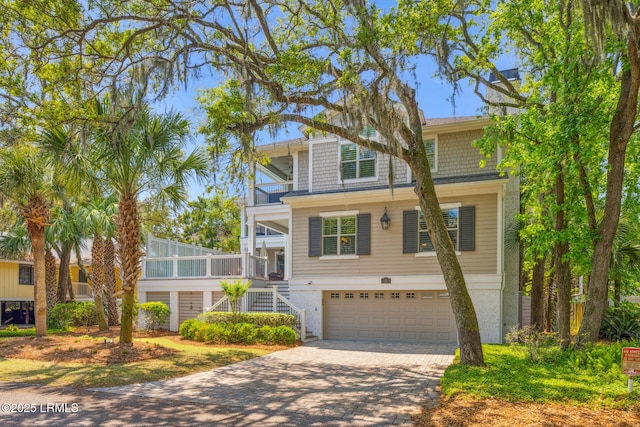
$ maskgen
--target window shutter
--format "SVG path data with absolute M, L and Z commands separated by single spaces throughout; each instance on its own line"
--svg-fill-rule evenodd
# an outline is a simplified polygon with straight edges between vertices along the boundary
M 460 238 L 459 236 L 460 251 L 475 251 L 475 206 L 463 206 L 459 208 L 460 218 L 459 217 L 460 225 Z
M 370 255 L 370 243 L 371 221 L 371 213 L 365 214 L 357 214 L 357 255 Z
M 403 212 L 403 253 L 417 253 L 418 245 L 418 210 L 408 210 Z
M 308 257 L 318 257 L 322 255 L 322 217 L 309 217 L 309 228 Z

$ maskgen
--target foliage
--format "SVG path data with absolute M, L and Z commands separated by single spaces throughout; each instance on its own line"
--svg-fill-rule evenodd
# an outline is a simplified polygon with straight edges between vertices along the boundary
M 281 326 L 294 326 L 297 324 L 297 320 L 296 316 L 292 315 L 276 313 L 237 313 L 235 319 L 240 323 L 249 323 L 258 327 L 263 326 L 270 326 L 274 327 Z M 197 319 L 205 323 L 231 323 L 234 321 L 234 317 L 232 313 L 224 312 L 206 312 L 199 315 Z
M 50 328 L 54 328 L 66 330 L 73 326 L 81 326 L 88 327 L 96 324 L 95 306 L 93 302 L 71 302 L 67 303 L 59 303 L 48 312 L 48 323 Z
M 180 324 L 179 333 L 183 338 L 202 342 L 218 344 L 230 344 L 234 343 L 251 344 L 257 343 L 266 344 L 279 344 L 290 345 L 294 343 L 296 339 L 296 335 L 294 330 L 287 326 L 258 326 L 248 323 L 207 323 L 194 319 L 190 319 Z
M 34 336 L 36 335 L 36 331 L 34 327 L 30 328 L 23 329 L 19 328 L 13 328 L 9 326 L 16 326 L 14 325 L 10 325 L 5 329 L 0 329 L 0 338 L 13 337 L 17 337 Z M 63 329 L 49 328 L 48 330 L 48 334 L 63 332 Z
M 170 316 L 171 312 L 168 306 L 164 303 L 155 301 L 157 302 L 148 302 L 138 305 L 138 307 L 142 312 L 145 319 L 145 329 L 150 330 L 154 330 L 162 324 L 166 322 Z
M 14 333 L 19 331 L 19 329 L 16 325 L 12 324 L 9 324 L 5 329 L 5 331 L 10 333 Z
M 239 308 L 239 304 L 241 299 L 246 293 L 252 283 L 250 280 L 245 282 L 241 279 L 237 279 L 231 282 L 224 280 L 220 281 L 220 286 L 227 297 L 231 306 L 234 322 L 237 323 L 237 316 Z
M 182 239 L 190 243 L 210 248 L 217 248 L 227 252 L 238 252 L 240 248 L 239 244 L 240 232 L 240 211 L 236 198 L 228 195 L 226 188 L 217 187 L 214 194 L 207 197 L 200 196 L 195 200 L 188 203 L 184 212 L 180 214 L 177 221 L 182 227 Z
M 626 340 L 640 340 L 640 305 L 628 302 L 624 302 L 618 307 L 611 307 L 603 320 L 600 332 L 600 336 L 613 341 Z
M 530 359 L 533 363 L 539 363 L 549 352 L 553 352 L 559 343 L 556 334 L 550 333 L 545 333 L 537 331 L 535 327 L 529 325 L 521 328 L 514 326 L 509 333 L 506 334 L 506 342 L 513 345 L 523 345 L 528 351 Z
M 542 359 L 537 363 L 531 363 L 527 350 L 514 345 L 483 345 L 487 364 L 486 368 L 466 366 L 455 362 L 446 369 L 441 381 L 443 395 L 449 397 L 455 395 L 477 399 L 498 399 L 510 402 L 561 402 L 568 405 L 596 407 L 615 409 L 638 410 L 640 394 L 635 390 L 633 394 L 628 394 L 626 377 L 620 371 L 621 348 L 619 344 L 599 344 L 583 349 L 558 350 L 554 358 Z M 636 345 L 640 343 L 636 342 L 628 345 Z

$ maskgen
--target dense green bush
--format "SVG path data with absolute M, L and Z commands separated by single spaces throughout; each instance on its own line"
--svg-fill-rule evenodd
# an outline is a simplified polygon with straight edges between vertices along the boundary
M 227 323 L 206 323 L 193 318 L 182 323 L 179 329 L 179 333 L 183 338 L 203 342 L 218 344 L 255 344 L 253 343 L 290 345 L 296 342 L 296 335 L 294 330 L 287 326 L 280 326 L 274 327 L 266 325 L 259 327 L 250 323 L 239 323 L 235 324 Z
M 144 317 L 145 321 L 145 329 L 150 330 L 154 330 L 169 319 L 171 312 L 169 308 L 165 303 L 161 302 L 146 302 L 138 305 L 138 307 Z
M 276 313 L 237 313 L 235 319 L 236 317 L 238 323 L 249 323 L 259 327 L 262 326 L 270 326 L 274 327 L 281 326 L 295 326 L 297 322 L 296 316 L 292 315 Z M 208 312 L 198 315 L 198 320 L 209 324 L 216 323 L 233 323 L 234 317 L 232 313 L 228 312 Z
M 640 307 L 636 304 L 624 302 L 618 307 L 611 307 L 603 320 L 600 331 L 600 336 L 613 341 L 624 340 L 636 340 L 640 339 Z
M 67 330 L 72 326 L 82 326 L 87 327 L 95 325 L 97 322 L 95 312 L 95 307 L 93 302 L 72 302 L 68 303 L 59 303 L 48 312 L 48 324 L 50 328 L 55 328 Z

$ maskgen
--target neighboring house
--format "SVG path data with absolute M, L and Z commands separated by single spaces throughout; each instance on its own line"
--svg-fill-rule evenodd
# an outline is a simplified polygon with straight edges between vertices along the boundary
M 5 326 L 9 324 L 24 325 L 35 324 L 34 317 L 34 279 L 33 262 L 25 260 L 14 260 L 0 259 L 0 326 Z M 77 301 L 93 301 L 90 283 L 80 269 L 75 263 L 70 266 L 70 273 L 74 295 Z M 116 288 L 120 290 L 120 279 L 116 276 Z
M 265 182 L 254 182 L 242 211 L 242 254 L 228 255 L 215 254 L 186 256 L 166 251 L 164 259 L 151 251 L 143 263 L 143 277 L 139 284 L 139 301 L 165 300 L 172 309 L 171 329 L 175 330 L 182 321 L 215 304 L 220 295 L 219 280 L 228 277 L 252 278 L 256 287 L 275 285 L 288 292 L 292 305 L 305 310 L 307 328 L 321 339 L 403 341 L 455 343 L 457 339 L 455 323 L 443 277 L 420 211 L 410 171 L 404 162 L 357 146 L 333 135 L 317 135 L 265 145 L 260 148 L 271 160 L 269 165 L 256 165 L 256 175 Z M 519 319 L 518 250 L 505 248 L 504 230 L 515 217 L 519 206 L 519 180 L 495 172 L 502 152 L 490 158 L 484 158 L 472 144 L 490 123 L 487 118 L 460 117 L 424 120 L 423 132 L 438 196 L 478 317 L 483 342 L 497 343 Z M 393 168 L 393 192 L 389 187 L 390 164 Z M 369 138 L 378 138 L 375 131 L 365 129 Z M 226 270 L 214 266 L 227 261 Z M 382 218 L 391 220 L 383 227 Z

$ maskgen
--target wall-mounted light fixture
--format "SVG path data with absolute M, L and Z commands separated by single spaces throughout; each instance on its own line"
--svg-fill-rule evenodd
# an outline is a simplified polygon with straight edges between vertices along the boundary
M 387 209 L 385 206 L 385 210 L 383 215 L 380 219 L 381 226 L 383 230 L 388 230 L 389 228 L 391 219 L 390 218 L 387 214 Z

